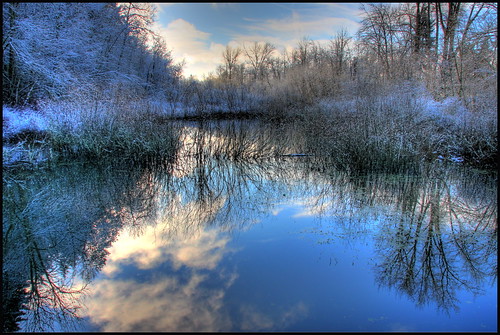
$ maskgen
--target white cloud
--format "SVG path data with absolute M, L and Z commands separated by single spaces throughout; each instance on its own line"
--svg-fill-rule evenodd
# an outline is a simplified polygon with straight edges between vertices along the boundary
M 203 288 L 203 283 L 206 279 L 204 275 L 193 273 L 186 281 L 180 278 L 164 276 L 153 281 L 141 283 L 133 280 L 101 280 L 93 286 L 92 294 L 93 298 L 89 300 L 84 315 L 100 326 L 104 332 L 118 332 L 151 331 L 161 332 L 170 331 L 216 331 L 229 328 L 230 324 L 228 319 L 221 311 L 225 294 L 224 287 L 209 289 Z
M 110 254 L 102 273 L 105 277 L 94 282 L 86 302 L 86 309 L 82 310 L 82 316 L 89 317 L 92 322 L 102 327 L 102 331 L 124 332 L 139 331 L 216 331 L 230 328 L 229 319 L 222 309 L 226 289 L 231 286 L 238 277 L 237 273 L 225 270 L 218 272 L 218 286 L 210 288 L 206 287 L 207 276 L 205 270 L 213 270 L 219 263 L 225 254 L 231 251 L 227 246 L 230 238 L 213 230 L 201 230 L 193 234 L 188 233 L 175 239 L 168 238 L 166 231 L 160 232 L 152 226 L 146 226 L 139 237 L 125 230 L 121 232 L 120 237 L 109 250 Z M 149 280 L 143 281 L 135 277 L 125 279 L 127 273 L 122 272 L 124 265 L 131 265 L 143 270 L 150 270 L 169 259 L 172 263 L 174 270 L 186 265 L 189 269 L 187 277 L 183 277 L 181 272 L 158 273 Z
M 290 50 L 296 47 L 298 42 L 305 37 L 310 38 L 316 42 L 324 44 L 330 39 L 334 37 L 341 29 L 346 29 L 349 35 L 353 35 L 359 28 L 359 23 L 354 18 L 341 17 L 335 13 L 347 13 L 350 15 L 355 15 L 356 11 L 349 7 L 341 4 L 331 4 L 331 6 L 322 6 L 314 9 L 300 10 L 302 11 L 293 10 L 289 16 L 278 19 L 270 19 L 244 18 L 244 23 L 232 33 L 233 42 L 242 46 L 246 43 L 257 41 L 269 42 L 276 46 L 279 51 L 285 50 Z
M 163 37 L 171 50 L 175 61 L 178 62 L 184 60 L 185 64 L 183 73 L 186 77 L 193 75 L 201 79 L 204 74 L 215 71 L 217 65 L 221 63 L 222 57 L 222 53 L 225 47 L 224 45 L 215 43 L 210 41 L 211 34 L 197 29 L 195 25 L 182 19 L 176 19 L 165 27 L 156 22 L 153 29 Z
M 151 269 L 159 264 L 170 260 L 175 268 L 179 268 L 184 265 L 192 268 L 203 269 L 214 269 L 226 254 L 233 251 L 227 247 L 230 237 L 219 234 L 214 230 L 197 229 L 203 224 L 192 224 L 198 220 L 202 223 L 208 221 L 207 217 L 218 211 L 224 202 L 223 198 L 219 202 L 215 202 L 215 207 L 209 209 L 205 207 L 201 208 L 198 203 L 188 203 L 183 206 L 178 202 L 178 209 L 172 208 L 168 212 L 173 215 L 162 222 L 163 228 L 159 229 L 153 226 L 146 226 L 139 237 L 132 232 L 122 231 L 119 238 L 109 250 L 110 253 L 106 265 L 101 272 L 112 278 L 116 275 L 124 264 L 132 264 L 140 269 Z M 178 222 L 185 227 L 189 222 L 193 228 L 182 231 L 187 235 L 183 238 L 169 239 L 169 234 L 177 234 L 178 230 L 174 222 Z
M 305 16 L 294 11 L 291 16 L 281 19 L 257 20 L 259 19 L 244 19 L 249 23 L 244 26 L 244 30 L 249 33 L 240 33 L 233 36 L 235 40 L 251 40 L 266 41 L 282 47 L 295 47 L 297 42 L 304 37 L 308 37 L 318 41 L 318 36 L 322 36 L 322 40 L 331 38 L 335 36 L 337 32 L 344 28 L 351 34 L 358 30 L 359 24 L 351 19 L 345 18 L 325 16 Z
M 222 63 L 222 53 L 228 44 L 242 46 L 246 43 L 257 41 L 262 42 L 269 42 L 276 46 L 279 51 L 285 49 L 289 50 L 297 46 L 297 42 L 304 37 L 308 37 L 314 40 L 326 40 L 334 37 L 341 28 L 345 28 L 351 36 L 359 29 L 358 15 L 361 11 L 350 4 L 332 3 L 334 4 L 320 4 L 292 9 L 289 16 L 277 19 L 242 18 L 236 26 L 225 26 L 226 31 L 230 31 L 226 37 L 229 41 L 225 44 L 216 43 L 212 41 L 214 37 L 212 33 L 200 30 L 192 23 L 180 18 L 169 23 L 166 27 L 157 22 L 154 28 L 159 34 L 163 36 L 176 62 L 185 61 L 183 74 L 187 77 L 193 75 L 200 79 L 212 72 Z M 210 7 L 216 10 L 223 10 L 230 9 L 231 15 L 236 15 L 237 4 L 215 4 Z M 166 4 L 157 4 L 158 15 L 164 14 Z M 284 5 L 285 10 L 290 10 L 290 6 Z M 227 25 L 229 22 L 221 22 L 221 25 Z

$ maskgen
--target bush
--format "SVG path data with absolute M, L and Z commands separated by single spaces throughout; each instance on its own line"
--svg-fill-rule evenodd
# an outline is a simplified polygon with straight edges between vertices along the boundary
M 305 110 L 302 126 L 309 143 L 309 150 L 317 155 L 330 156 L 335 164 L 352 169 L 388 170 L 413 169 L 422 161 L 445 160 L 487 167 L 496 167 L 497 145 L 496 116 L 477 113 L 473 114 L 460 105 L 448 103 L 431 106 L 420 95 L 410 90 L 396 95 L 372 96 L 345 101 L 337 100 L 323 100 Z
M 121 110 L 112 104 L 100 102 L 93 106 L 89 106 L 84 103 L 78 102 L 74 103 L 59 103 L 50 107 L 51 117 L 51 125 L 49 129 L 49 143 L 56 151 L 67 155 L 100 158 L 111 156 L 121 157 L 134 160 L 141 160 L 154 157 L 163 158 L 173 156 L 178 146 L 178 139 L 172 126 L 162 121 L 160 116 L 137 109 L 132 111 Z

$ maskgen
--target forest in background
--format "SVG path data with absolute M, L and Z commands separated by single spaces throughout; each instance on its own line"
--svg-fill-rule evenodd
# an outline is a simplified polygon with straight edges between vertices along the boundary
M 38 111 L 50 119 L 45 129 L 24 129 L 24 135 L 14 134 L 4 125 L 4 142 L 25 143 L 34 138 L 64 152 L 89 152 L 96 156 L 115 150 L 122 154 L 127 144 L 140 134 L 149 146 L 160 130 L 139 126 L 146 122 L 163 123 L 166 118 L 184 118 L 257 117 L 272 121 L 299 120 L 307 131 L 315 133 L 327 154 L 339 154 L 371 160 L 366 154 L 396 152 L 396 157 L 421 156 L 432 159 L 439 157 L 469 162 L 479 166 L 496 165 L 497 139 L 497 3 L 427 3 L 364 4 L 361 27 L 354 37 L 344 30 L 332 32 L 333 38 L 325 45 L 304 37 L 292 51 L 278 50 L 272 44 L 258 41 L 240 46 L 226 46 L 217 71 L 202 81 L 182 77 L 182 63 L 173 59 L 165 41 L 150 29 L 156 15 L 154 5 L 146 3 L 3 3 L 3 104 L 11 109 L 23 107 Z M 118 136 L 105 136 L 104 143 L 94 143 L 96 136 L 118 131 Z M 151 154 L 166 143 L 156 143 L 149 148 Z M 428 104 L 440 105 L 437 110 Z

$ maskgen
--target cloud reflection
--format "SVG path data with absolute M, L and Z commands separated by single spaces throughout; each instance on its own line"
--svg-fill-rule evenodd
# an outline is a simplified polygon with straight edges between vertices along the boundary
M 101 326 L 101 331 L 121 331 L 125 332 L 144 331 L 212 331 L 229 327 L 229 320 L 220 312 L 224 295 L 224 289 L 203 289 L 202 286 L 205 276 L 193 273 L 191 277 L 185 282 L 177 278 L 164 276 L 149 283 L 139 283 L 133 280 L 126 280 L 122 281 L 110 280 L 99 281 L 94 289 L 93 298 L 88 306 L 88 315 L 93 322 Z
M 201 230 L 196 234 L 182 238 L 167 240 L 161 238 L 153 226 L 145 228 L 141 236 L 134 236 L 124 231 L 111 249 L 108 261 L 102 272 L 107 278 L 95 282 L 87 304 L 86 316 L 103 331 L 180 331 L 184 330 L 195 331 L 199 330 L 210 331 L 230 328 L 228 317 L 221 313 L 222 303 L 226 288 L 232 285 L 237 275 L 224 270 L 216 274 L 217 285 L 213 288 L 205 288 L 206 284 L 215 278 L 209 278 L 205 270 L 213 270 L 228 251 L 227 244 L 230 239 L 214 230 Z M 125 265 L 132 265 L 142 270 L 152 270 L 152 279 L 144 281 L 138 278 L 120 279 L 128 274 L 123 271 Z M 170 261 L 175 271 L 167 273 L 153 270 L 154 268 Z M 190 270 L 186 273 L 178 270 L 184 266 Z
M 271 330 L 284 329 L 298 321 L 306 318 L 308 314 L 309 309 L 306 304 L 301 301 L 290 306 L 283 310 L 275 310 L 270 313 L 266 313 L 260 310 L 256 306 L 245 304 L 240 307 L 240 311 L 242 319 L 241 328 L 242 331 L 258 331 Z
M 120 237 L 109 250 L 110 254 L 105 267 L 103 268 L 102 273 L 108 276 L 112 276 L 120 270 L 123 265 L 131 264 L 142 270 L 151 269 L 164 262 L 171 261 L 176 269 L 182 266 L 187 266 L 191 268 L 204 269 L 214 269 L 225 254 L 231 251 L 226 247 L 230 237 L 220 235 L 214 230 L 201 230 L 181 239 L 165 239 L 162 233 L 158 233 L 156 227 L 150 226 L 145 228 L 141 236 L 136 236 L 133 232 L 123 231 Z

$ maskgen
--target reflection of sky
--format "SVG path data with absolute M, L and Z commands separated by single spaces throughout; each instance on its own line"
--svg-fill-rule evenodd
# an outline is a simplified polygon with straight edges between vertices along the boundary
M 116 237 L 112 231 L 107 235 L 106 224 L 123 228 L 107 252 L 105 267 L 88 287 L 87 311 L 82 314 L 95 325 L 88 330 L 123 331 L 229 330 L 368 331 L 476 331 L 496 329 L 496 280 L 491 287 L 484 283 L 485 295 L 475 297 L 465 290 L 458 289 L 459 312 L 446 317 L 437 311 L 434 297 L 425 297 L 431 303 L 418 308 L 408 295 L 397 291 L 403 271 L 386 278 L 395 283 L 390 290 L 377 281 L 376 270 L 406 265 L 394 258 L 401 246 L 416 243 L 417 255 L 422 254 L 424 240 L 403 240 L 395 238 L 402 222 L 408 236 L 414 234 L 414 226 L 410 218 L 403 218 L 397 199 L 402 191 L 397 182 L 391 188 L 385 180 L 372 177 L 352 182 L 343 176 L 309 173 L 306 166 L 302 169 L 290 163 L 306 163 L 300 158 L 243 164 L 239 162 L 206 166 L 204 178 L 199 178 L 196 160 L 186 166 L 180 161 L 179 174 L 166 181 L 161 174 L 146 174 L 138 180 L 132 178 L 133 188 L 125 192 L 127 200 L 106 202 L 107 212 L 102 223 L 96 220 L 88 247 L 96 249 L 89 257 L 90 262 L 102 260 L 91 257 L 102 253 L 100 248 Z M 496 254 L 473 251 L 490 248 L 496 252 L 496 242 L 489 247 L 490 226 L 477 226 L 478 216 L 489 218 L 496 228 L 496 207 L 486 207 L 496 202 L 496 197 L 487 197 L 488 203 L 470 189 L 465 193 L 463 184 L 447 184 L 447 191 L 436 198 L 426 185 L 415 188 L 416 215 L 423 219 L 423 231 L 429 231 L 430 202 L 439 204 L 443 245 L 457 278 L 464 280 L 471 275 L 460 259 L 462 250 L 469 249 L 476 265 L 483 270 L 496 268 Z M 101 206 L 76 197 L 67 204 L 79 223 L 83 212 Z M 47 204 L 62 203 L 60 192 L 47 198 Z M 468 237 L 458 234 L 475 230 L 483 233 Z M 66 239 L 67 227 L 61 224 L 61 240 Z M 381 242 L 381 250 L 374 251 L 374 238 Z M 222 147 L 224 142 L 214 136 L 211 141 Z M 111 200 L 121 195 L 112 188 Z M 460 238 L 468 238 L 459 251 Z M 80 196 L 99 199 L 89 196 L 86 188 Z M 464 194 L 474 193 L 472 203 Z M 48 230 L 43 221 L 39 229 Z M 59 257 L 54 257 L 54 265 L 58 265 Z M 426 212 L 418 213 L 419 208 L 427 208 Z M 50 298 L 49 286 L 44 292 Z M 201 181 L 204 188 L 196 188 Z M 71 278 L 71 270 L 64 272 Z M 419 285 L 430 285 L 421 281 Z
M 220 273 L 215 276 L 217 281 L 222 281 L 222 287 L 213 288 L 205 288 L 206 283 L 215 279 L 204 270 L 213 270 L 228 251 L 228 236 L 219 235 L 215 230 L 201 230 L 195 235 L 180 239 L 168 241 L 157 235 L 154 227 L 147 227 L 139 237 L 123 233 L 110 250 L 110 256 L 101 276 L 92 287 L 92 292 L 87 304 L 87 315 L 93 323 L 101 325 L 103 331 L 147 331 L 192 330 L 215 330 L 228 321 L 219 319 L 218 312 L 221 308 L 224 295 L 224 287 L 231 285 L 235 278 L 235 273 Z M 148 270 L 147 279 L 135 277 L 141 270 Z M 129 266 L 136 267 L 135 271 L 125 271 Z M 178 271 L 183 267 L 187 267 L 189 271 Z M 172 273 L 162 273 L 166 269 Z M 166 267 L 166 263 L 171 264 L 170 268 Z
M 496 323 L 496 308 L 494 296 L 474 298 L 464 291 L 459 292 L 464 312 L 447 316 L 437 312 L 435 306 L 425 306 L 417 309 L 413 301 L 384 287 L 377 287 L 372 269 L 377 266 L 373 253 L 373 236 L 367 231 L 348 237 L 335 220 L 318 221 L 312 216 L 296 216 L 305 210 L 301 205 L 282 206 L 280 211 L 266 217 L 258 224 L 245 231 L 238 231 L 233 236 L 210 228 L 200 229 L 189 234 L 166 239 L 152 227 L 148 228 L 138 237 L 124 232 L 110 250 L 108 262 L 100 277 L 93 283 L 87 305 L 88 309 L 86 316 L 102 331 L 256 331 L 290 330 L 303 331 L 458 331 L 480 329 L 491 330 Z M 475 315 L 475 319 L 464 317 L 464 313 Z
M 487 296 L 474 298 L 468 292 L 459 290 L 458 297 L 463 311 L 449 316 L 438 313 L 435 305 L 415 307 L 415 302 L 400 293 L 378 286 L 373 269 L 378 266 L 374 251 L 374 226 L 383 226 L 385 217 L 384 208 L 389 212 L 391 206 L 360 206 L 356 208 L 342 196 L 333 193 L 326 197 L 311 193 L 302 193 L 304 185 L 294 179 L 296 185 L 283 192 L 280 188 L 270 201 L 259 205 L 255 200 L 253 209 L 241 208 L 242 221 L 251 209 L 261 213 L 255 225 L 230 233 L 207 227 L 204 223 L 227 204 L 228 198 L 220 197 L 206 207 L 190 199 L 175 198 L 156 220 L 156 225 L 143 227 L 141 232 L 122 230 L 118 239 L 108 250 L 110 254 L 100 276 L 91 284 L 85 317 L 101 331 L 289 331 L 467 331 L 496 329 L 496 302 L 490 288 Z M 348 228 L 344 221 L 354 217 L 356 222 Z
M 184 265 L 194 268 L 205 269 L 213 269 L 225 253 L 229 251 L 224 248 L 228 241 L 227 237 L 220 237 L 215 230 L 200 230 L 196 235 L 190 236 L 182 240 L 174 240 L 170 241 L 166 240 L 156 231 L 155 227 L 149 227 L 146 228 L 142 234 L 138 237 L 125 231 L 109 250 L 110 254 L 107 263 L 101 272 L 109 276 L 113 276 L 123 264 L 133 264 L 139 269 L 151 269 L 168 260 L 172 262 L 174 268 L 178 268 Z

